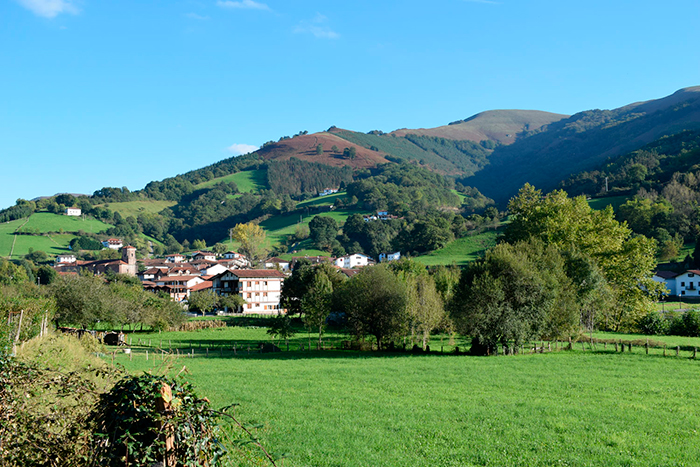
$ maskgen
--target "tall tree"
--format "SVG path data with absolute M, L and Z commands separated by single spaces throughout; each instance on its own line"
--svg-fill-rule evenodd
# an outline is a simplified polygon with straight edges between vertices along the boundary
M 309 330 L 313 329 L 317 329 L 319 334 L 319 346 L 321 345 L 323 332 L 327 318 L 331 311 L 333 287 L 331 282 L 327 275 L 322 271 L 317 270 L 312 283 L 307 292 L 301 300 L 301 305 L 304 315 L 303 319 L 306 326 Z
M 264 252 L 264 245 L 266 238 L 265 232 L 259 225 L 252 222 L 242 224 L 237 224 L 230 232 L 232 238 L 241 244 L 239 251 L 245 255 L 250 261 L 252 265 L 259 260 Z
M 549 245 L 553 245 L 562 250 L 576 250 L 593 260 L 611 287 L 616 302 L 615 311 L 601 316 L 606 321 L 603 325 L 616 331 L 633 327 L 635 322 L 653 308 L 653 300 L 661 287 L 652 278 L 655 266 L 656 241 L 642 236 L 633 236 L 631 229 L 615 220 L 611 206 L 600 211 L 592 210 L 583 196 L 569 198 L 563 190 L 556 190 L 546 195 L 527 183 L 509 203 L 511 221 L 504 233 L 504 240 L 511 243 L 532 238 L 538 239 Z
M 334 296 L 334 302 L 341 310 L 345 311 L 350 329 L 356 338 L 364 339 L 368 335 L 374 336 L 376 340 L 378 349 L 383 349 L 387 341 L 405 335 L 409 320 L 407 309 L 406 285 L 398 278 L 384 265 L 364 268 L 344 284 Z

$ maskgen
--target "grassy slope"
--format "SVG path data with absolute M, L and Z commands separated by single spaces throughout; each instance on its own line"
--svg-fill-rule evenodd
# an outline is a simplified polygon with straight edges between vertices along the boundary
M 496 245 L 497 231 L 487 231 L 477 235 L 464 237 L 456 240 L 450 243 L 445 247 L 422 256 L 414 258 L 417 261 L 428 266 L 441 265 L 449 265 L 454 263 L 458 265 L 464 265 L 483 256 L 486 250 Z
M 610 205 L 613 207 L 613 210 L 617 211 L 619 207 L 632 197 L 626 196 L 622 196 L 613 196 L 609 197 L 599 198 L 592 199 L 588 201 L 590 207 L 596 210 L 601 210 Z
M 174 206 L 176 204 L 174 201 L 162 200 L 143 200 L 139 201 L 135 201 L 116 203 L 108 203 L 107 206 L 110 211 L 119 212 L 121 216 L 125 218 L 129 216 L 138 217 L 139 214 L 144 213 L 152 214 L 157 213 L 166 208 Z
M 174 373 L 186 365 L 189 378 L 216 407 L 241 402 L 239 415 L 245 422 L 266 424 L 262 439 L 274 452 L 287 452 L 286 466 L 482 466 L 548 466 L 552 465 L 595 466 L 694 465 L 700 453 L 700 436 L 694 428 L 700 424 L 700 412 L 693 389 L 700 363 L 689 359 L 631 354 L 569 352 L 485 358 L 458 356 L 414 356 L 343 352 L 297 352 L 249 356 L 211 353 L 209 358 L 181 359 L 174 364 Z M 162 361 L 136 354 L 131 361 L 122 353 L 115 360 L 133 371 L 161 366 Z M 241 328 L 241 334 L 254 332 Z
M 324 205 L 332 205 L 337 199 L 346 197 L 346 191 L 342 191 L 337 193 L 329 195 L 324 196 L 320 196 L 301 202 L 297 204 L 297 208 Z
M 235 182 L 240 192 L 256 192 L 267 187 L 266 174 L 264 170 L 254 170 L 252 171 L 243 171 L 210 180 L 202 183 L 195 186 L 196 189 L 200 189 L 210 187 L 218 183 L 225 182 Z
M 24 229 L 38 229 L 42 232 L 57 232 L 61 230 L 68 232 L 76 232 L 80 230 L 92 233 L 99 233 L 109 228 L 109 225 L 93 218 L 87 218 L 84 220 L 80 217 L 72 217 L 45 212 L 39 212 L 31 215 Z
M 85 219 L 43 212 L 33 214 L 27 219 L 21 219 L 0 225 L 0 256 L 9 257 L 14 239 L 15 243 L 12 259 L 19 259 L 31 249 L 44 251 L 51 256 L 69 251 L 68 246 L 74 235 L 68 234 L 38 235 L 18 235 L 15 240 L 14 232 L 19 228 L 39 229 L 41 233 L 62 231 L 73 232 L 80 230 L 97 233 L 109 228 L 109 225 L 95 219 Z

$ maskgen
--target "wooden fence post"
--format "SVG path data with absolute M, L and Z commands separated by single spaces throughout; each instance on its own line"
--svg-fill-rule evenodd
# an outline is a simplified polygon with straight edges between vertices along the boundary
M 148 361 L 148 350 L 146 350 L 146 361 Z
M 163 453 L 163 467 L 175 467 L 177 463 L 174 452 L 175 439 L 172 426 L 162 420 L 158 422 L 159 426 L 159 431 L 161 432 L 165 442 L 165 450 Z M 160 397 L 156 399 L 156 410 L 160 413 L 166 415 L 170 410 L 172 398 L 172 389 L 168 384 L 163 383 L 160 389 Z
M 621 339 L 620 341 L 621 353 L 624 353 L 625 346 L 624 343 L 622 343 Z
M 678 345 L 676 348 L 676 357 L 680 356 L 679 355 L 679 352 L 680 348 Z
M 645 345 L 645 350 L 647 356 L 649 353 L 649 343 L 647 338 Z
M 632 345 L 631 341 L 628 345 L 628 349 L 631 354 L 632 351 Z
M 665 343 L 664 346 L 663 356 L 666 357 L 666 353 L 667 347 Z
M 695 359 L 696 357 L 697 349 L 698 348 L 694 347 L 693 352 L 693 357 L 691 358 Z
M 618 350 L 618 343 L 616 342 L 614 342 L 615 347 L 615 351 L 617 354 Z

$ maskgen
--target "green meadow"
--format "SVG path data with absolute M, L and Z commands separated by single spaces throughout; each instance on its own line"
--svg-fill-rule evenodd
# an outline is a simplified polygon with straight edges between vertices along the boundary
M 590 199 L 588 203 L 590 207 L 596 210 L 602 210 L 608 206 L 612 206 L 614 211 L 617 211 L 620 206 L 630 199 L 630 196 L 624 195 L 619 196 L 614 196 Z
M 417 261 L 428 266 L 457 264 L 458 265 L 464 265 L 481 257 L 485 254 L 486 250 L 495 246 L 498 232 L 493 230 L 489 230 L 477 235 L 462 237 L 451 242 L 441 249 L 413 258 Z
M 695 466 L 700 455 L 700 411 L 695 390 L 700 364 L 685 351 L 681 357 L 663 356 L 658 350 L 647 356 L 639 347 L 632 353 L 615 353 L 613 347 L 568 351 L 510 356 L 484 357 L 434 353 L 422 354 L 339 351 L 300 351 L 295 347 L 309 337 L 296 335 L 291 351 L 269 354 L 247 353 L 247 346 L 269 339 L 261 326 L 238 326 L 215 330 L 154 334 L 133 334 L 130 339 L 167 340 L 181 348 L 180 356 L 163 357 L 151 348 L 147 362 L 144 348 L 135 347 L 132 356 L 116 352 L 115 362 L 132 372 L 145 371 L 183 373 L 216 408 L 237 402 L 241 405 L 237 413 L 243 422 L 263 425 L 259 434 L 265 446 L 275 453 L 287 453 L 284 466 L 642 466 Z M 329 332 L 328 343 L 342 341 L 342 333 Z M 191 344 L 195 357 L 183 356 Z M 236 355 L 229 347 L 239 346 Z
M 256 192 L 267 187 L 266 171 L 262 170 L 254 170 L 250 171 L 243 171 L 210 180 L 199 184 L 194 187 L 197 189 L 208 188 L 218 183 L 227 182 L 233 182 L 237 185 L 239 192 Z
M 44 212 L 38 212 L 31 215 L 28 221 L 22 228 L 25 229 L 38 230 L 43 233 L 48 232 L 77 232 L 81 230 L 85 232 L 94 233 L 99 233 L 111 227 L 110 225 L 93 218 L 88 217 L 86 218 L 69 216 Z
M 119 212 L 121 216 L 125 218 L 129 216 L 138 217 L 138 215 L 143 213 L 148 214 L 154 214 L 159 212 L 166 208 L 174 206 L 177 202 L 166 200 L 140 200 L 138 201 L 120 202 L 116 203 L 114 202 L 99 206 L 103 206 L 114 212 Z

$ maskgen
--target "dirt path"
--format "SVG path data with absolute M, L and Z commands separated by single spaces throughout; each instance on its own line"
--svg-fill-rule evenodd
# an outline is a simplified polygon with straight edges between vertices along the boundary
M 13 241 L 10 253 L 8 257 L 10 259 L 11 259 L 13 254 L 17 236 L 17 234 L 16 232 L 22 228 L 29 220 L 31 216 L 27 218 L 27 219 L 23 224 L 16 229 L 15 234 L 13 238 Z

